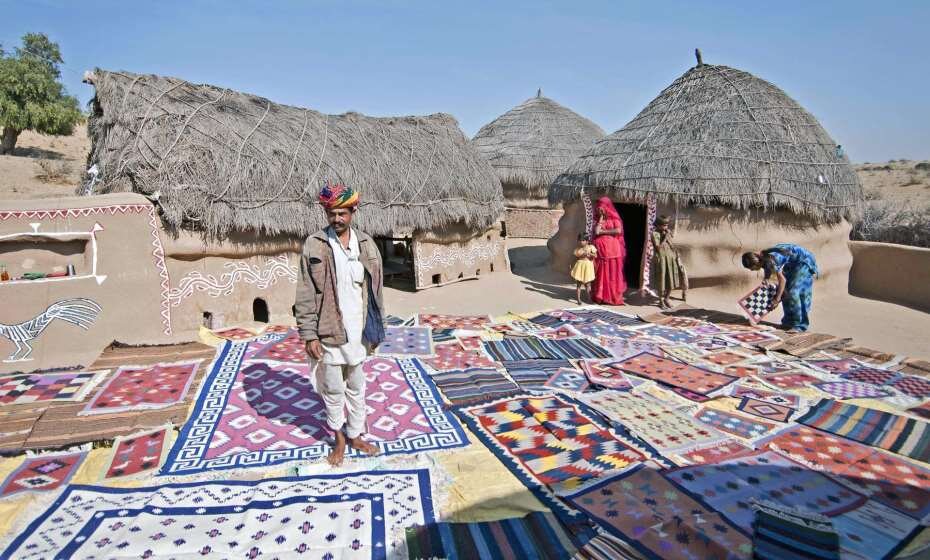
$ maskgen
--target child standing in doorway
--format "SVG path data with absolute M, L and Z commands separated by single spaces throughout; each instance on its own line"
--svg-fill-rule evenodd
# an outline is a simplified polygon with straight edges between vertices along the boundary
M 682 301 L 687 301 L 687 294 L 688 284 L 687 275 L 679 257 L 677 250 L 672 241 L 673 234 L 670 228 L 671 220 L 668 216 L 662 215 L 655 220 L 651 241 L 653 245 L 655 284 L 657 288 L 659 297 L 659 307 L 663 309 L 671 308 L 671 304 L 669 300 L 672 290 L 678 288 L 682 289 Z
M 591 297 L 591 284 L 595 278 L 595 273 L 594 260 L 597 255 L 597 250 L 595 246 L 590 243 L 590 237 L 583 234 L 578 236 L 578 245 L 573 254 L 577 259 L 571 270 L 571 276 L 576 282 L 576 301 L 581 306 L 581 293 L 583 287 L 586 291 L 590 301 Z

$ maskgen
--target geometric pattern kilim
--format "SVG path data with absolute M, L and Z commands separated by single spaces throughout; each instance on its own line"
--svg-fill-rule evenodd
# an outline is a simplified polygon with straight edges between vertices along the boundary
M 21 466 L 9 475 L 0 485 L 0 499 L 25 491 L 50 491 L 58 488 L 66 484 L 78 469 L 86 456 L 86 451 L 60 454 L 30 457 L 26 458 Z
M 491 451 L 501 459 L 537 496 L 555 510 L 564 511 L 565 507 L 555 496 L 575 491 L 597 481 L 602 475 L 627 469 L 647 459 L 649 453 L 630 441 L 611 432 L 596 419 L 596 414 L 581 403 L 564 395 L 543 394 L 536 396 L 525 395 L 497 400 L 486 404 L 457 408 L 456 412 Z M 578 512 L 567 512 L 571 517 Z
M 429 474 L 426 469 L 398 471 L 385 471 L 244 481 L 187 482 L 140 488 L 113 488 L 79 485 L 69 486 L 61 497 L 18 535 L 4 553 L 4 558 L 123 558 L 130 550 L 135 558 L 304 558 L 376 559 L 407 557 L 403 533 L 404 527 L 434 523 Z
M 183 427 L 161 470 L 161 474 L 187 474 L 205 471 L 274 465 L 290 461 L 319 459 L 329 454 L 331 434 L 325 424 L 325 408 L 319 395 L 313 390 L 314 382 L 308 364 L 289 364 L 243 360 L 246 349 L 259 341 L 226 343 L 213 369 L 207 376 L 192 413 Z M 371 357 L 362 365 L 366 376 L 367 439 L 377 446 L 382 454 L 409 453 L 467 445 L 463 430 L 452 414 L 444 410 L 441 397 L 434 384 L 415 360 Z M 351 449 L 346 455 L 355 457 L 357 453 Z
M 107 371 L 83 372 L 75 372 L 16 374 L 3 377 L 0 381 L 0 405 L 53 401 L 81 401 L 103 378 Z

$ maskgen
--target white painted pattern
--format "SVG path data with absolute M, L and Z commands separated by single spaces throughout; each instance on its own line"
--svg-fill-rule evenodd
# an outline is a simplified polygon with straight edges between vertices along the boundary
M 191 296 L 196 292 L 206 292 L 208 296 L 213 298 L 229 295 L 234 291 L 237 284 L 242 283 L 253 285 L 259 289 L 265 289 L 277 283 L 279 279 L 283 278 L 293 284 L 297 284 L 298 268 L 289 263 L 288 255 L 279 255 L 268 259 L 262 266 L 249 264 L 242 261 L 227 263 L 223 267 L 227 270 L 218 277 L 209 274 L 205 275 L 197 271 L 190 272 L 180 279 L 177 288 L 170 290 L 168 297 L 171 307 L 177 307 L 185 299 Z
M 422 275 L 424 270 L 428 270 L 436 266 L 449 267 L 455 265 L 473 266 L 476 262 L 490 262 L 502 251 L 502 243 L 498 241 L 475 241 L 464 247 L 460 246 L 437 246 L 430 258 L 424 258 L 422 244 L 417 244 L 415 265 L 417 272 L 417 286 L 424 285 Z

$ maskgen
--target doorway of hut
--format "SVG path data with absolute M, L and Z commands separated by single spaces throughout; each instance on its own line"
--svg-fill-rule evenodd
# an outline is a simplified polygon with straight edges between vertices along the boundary
M 646 206 L 638 204 L 614 202 L 614 206 L 621 218 L 623 225 L 624 236 L 627 253 L 624 264 L 624 277 L 629 289 L 636 289 L 640 286 L 642 257 L 645 248 L 647 212 Z

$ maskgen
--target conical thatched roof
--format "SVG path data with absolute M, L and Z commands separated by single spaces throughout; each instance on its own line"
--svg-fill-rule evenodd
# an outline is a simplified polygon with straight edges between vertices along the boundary
M 736 207 L 784 207 L 819 220 L 832 220 L 857 214 L 862 198 L 861 186 L 845 155 L 837 155 L 835 142 L 812 115 L 777 87 L 746 72 L 723 66 L 699 64 L 671 84 L 626 126 L 596 143 L 553 182 L 549 194 L 550 202 L 563 202 L 577 199 L 585 188 L 592 197 L 602 194 L 630 200 L 643 200 L 648 193 L 655 193 L 661 201 L 676 199 L 681 203 L 720 204 Z
M 375 118 L 357 114 L 327 115 L 312 110 L 276 104 L 266 99 L 208 85 L 196 85 L 174 78 L 96 70 L 85 79 L 97 88 L 88 127 L 93 144 L 89 162 L 99 166 L 102 187 L 94 192 L 134 191 L 156 198 L 168 227 L 196 229 L 218 238 L 235 231 L 304 236 L 322 226 L 325 220 L 315 197 L 326 179 L 358 187 L 363 197 L 357 224 L 374 236 L 410 230 L 437 230 L 457 222 L 482 230 L 497 220 L 503 211 L 501 185 L 490 166 L 468 142 L 451 115 Z
M 481 128 L 472 141 L 479 151 L 491 164 L 503 184 L 507 196 L 522 196 L 526 198 L 546 198 L 551 181 L 597 140 L 605 135 L 604 131 L 594 123 L 552 100 L 542 96 L 540 91 L 537 95 L 505 113 Z

